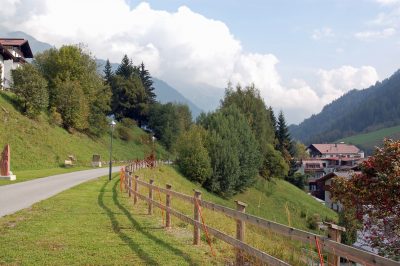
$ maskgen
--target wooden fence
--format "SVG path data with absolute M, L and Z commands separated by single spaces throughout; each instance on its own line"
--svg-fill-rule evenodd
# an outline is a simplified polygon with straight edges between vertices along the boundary
M 271 221 L 249 214 L 245 213 L 246 204 L 242 202 L 236 201 L 237 206 L 236 210 L 210 202 L 201 199 L 201 192 L 196 190 L 193 196 L 188 195 L 172 190 L 172 186 L 167 184 L 165 188 L 155 186 L 153 179 L 148 183 L 140 179 L 134 173 L 139 169 L 148 167 L 149 163 L 145 161 L 136 161 L 125 167 L 125 171 L 121 175 L 121 182 L 124 186 L 130 198 L 133 194 L 134 205 L 140 199 L 146 201 L 148 205 L 148 214 L 153 214 L 153 206 L 157 207 L 166 212 L 166 219 L 165 223 L 166 227 L 171 227 L 171 214 L 184 222 L 194 226 L 193 237 L 193 244 L 200 244 L 200 230 L 206 230 L 206 232 L 236 248 L 237 252 L 236 259 L 236 265 L 244 265 L 243 252 L 258 259 L 264 263 L 271 265 L 290 265 L 285 262 L 251 246 L 245 242 L 245 224 L 249 223 L 261 228 L 270 230 L 278 234 L 301 242 L 306 245 L 313 241 L 317 242 L 322 249 L 328 252 L 328 265 L 340 265 L 340 257 L 365 265 L 400 266 L 398 262 L 340 243 L 340 235 L 343 228 L 333 224 L 328 225 L 328 230 L 329 237 L 319 235 L 294 228 Z M 216 229 L 201 223 L 200 218 L 200 213 L 201 208 L 206 208 L 224 214 L 229 217 L 236 220 L 236 238 L 226 234 Z M 193 218 L 186 215 L 172 208 L 172 200 L 174 197 L 189 203 L 193 204 Z M 165 194 L 165 206 L 160 202 L 153 199 L 153 190 Z M 139 193 L 139 185 L 148 188 L 148 197 Z M 163 163 L 159 161 L 150 166 L 156 166 Z

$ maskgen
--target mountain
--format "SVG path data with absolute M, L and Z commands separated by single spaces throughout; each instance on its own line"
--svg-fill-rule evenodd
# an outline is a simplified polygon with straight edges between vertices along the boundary
M 203 110 L 199 108 L 196 104 L 189 100 L 185 97 L 177 90 L 164 81 L 153 77 L 152 79 L 154 83 L 153 86 L 154 86 L 157 99 L 160 103 L 169 103 L 167 102 L 179 103 L 188 105 L 188 106 L 192 113 L 192 117 L 195 118 L 199 116 Z M 102 59 L 96 59 L 97 64 L 99 73 L 103 73 L 104 68 L 106 61 Z M 119 63 L 111 63 L 112 70 L 115 71 L 118 67 Z
M 182 94 L 165 82 L 156 78 L 153 78 L 154 85 L 156 96 L 157 94 L 157 100 L 162 103 L 172 102 L 184 104 L 188 105 L 192 113 L 192 118 L 196 118 L 204 111 L 202 110 L 192 102 L 183 96 Z
M 365 133 L 387 127 L 400 125 L 400 69 L 390 77 L 381 82 L 377 82 L 375 85 L 363 90 L 352 90 L 331 103 L 325 106 L 321 112 L 308 118 L 298 125 L 292 125 L 289 127 L 292 137 L 307 144 L 329 142 L 357 134 L 361 133 Z

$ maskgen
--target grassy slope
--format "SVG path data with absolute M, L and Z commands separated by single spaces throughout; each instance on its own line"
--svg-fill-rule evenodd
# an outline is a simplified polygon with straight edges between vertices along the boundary
M 103 161 L 107 161 L 109 157 L 109 136 L 105 135 L 98 139 L 92 139 L 85 135 L 77 133 L 71 134 L 59 127 L 53 127 L 43 118 L 35 121 L 21 115 L 13 106 L 9 95 L 4 93 L 0 92 L 0 148 L 2 149 L 5 144 L 9 143 L 11 147 L 11 170 L 15 172 L 19 170 L 44 169 L 59 167 L 70 154 L 76 156 L 78 165 L 81 166 L 89 166 L 93 154 L 100 154 Z M 140 129 L 136 127 L 133 131 L 134 138 L 131 142 L 126 142 L 119 139 L 114 139 L 113 148 L 113 160 L 125 160 L 139 158 L 143 158 L 144 155 L 150 153 L 151 149 L 150 143 L 142 143 L 142 137 L 147 134 Z M 161 147 L 157 145 L 157 154 L 165 156 L 165 152 Z
M 397 127 L 390 127 L 363 134 L 360 134 L 345 138 L 338 140 L 337 142 L 343 141 L 343 142 L 356 145 L 370 153 L 373 151 L 374 147 L 382 145 L 384 137 L 385 138 L 400 139 L 400 126 L 395 126 Z
M 162 229 L 162 212 L 156 208 L 153 216 L 147 216 L 147 206 L 142 200 L 135 207 L 125 193 L 120 193 L 118 179 L 108 182 L 105 177 L 97 180 L 85 183 L 15 214 L 0 219 L 0 264 L 39 265 L 47 264 L 70 265 L 105 265 L 122 265 L 223 265 L 234 260 L 234 249 L 218 240 L 213 239 L 213 246 L 217 254 L 216 259 L 212 257 L 202 234 L 203 244 L 199 247 L 192 246 L 192 228 L 173 217 L 172 220 L 173 228 L 169 230 Z M 284 181 L 279 180 L 265 187 L 260 185 L 230 200 L 220 198 L 203 190 L 202 198 L 234 208 L 234 199 L 248 203 L 247 212 L 288 224 L 285 208 L 286 203 L 290 211 L 292 225 L 305 229 L 305 220 L 299 216 L 300 208 L 309 208 L 309 213 L 317 212 L 336 220 L 335 213 L 316 202 L 303 192 Z M 300 265 L 302 252 L 300 244 L 294 241 L 289 241 L 270 232 L 247 226 L 246 233 L 246 242 L 283 259 L 293 265 Z M 174 190 L 190 194 L 198 187 L 177 173 L 174 168 L 164 166 L 155 170 L 142 170 L 139 174 L 143 180 L 154 178 L 157 185 L 171 183 Z M 235 221 L 223 215 L 203 209 L 203 215 L 207 224 L 235 236 Z M 193 212 L 193 206 L 173 198 L 172 206 L 191 217 Z M 159 200 L 159 194 L 155 191 L 154 197 Z M 148 190 L 142 189 L 141 193 L 146 195 Z
M 235 208 L 234 200 L 239 200 L 248 204 L 246 212 L 271 220 L 288 225 L 290 219 L 290 225 L 297 228 L 309 231 L 306 225 L 306 218 L 301 218 L 300 212 L 304 212 L 308 216 L 317 213 L 322 217 L 337 221 L 337 214 L 316 201 L 311 197 L 296 187 L 285 181 L 281 180 L 276 180 L 272 182 L 264 182 L 260 180 L 254 187 L 241 194 L 237 195 L 232 199 L 223 199 L 202 189 L 202 198 L 223 205 Z M 301 264 L 300 260 L 302 252 L 300 244 L 295 241 L 287 241 L 287 239 L 278 236 L 274 233 L 259 229 L 252 226 L 247 226 L 246 241 L 256 247 L 293 264 Z M 166 183 L 171 183 L 173 190 L 192 195 L 194 189 L 199 189 L 197 185 L 189 181 L 179 174 L 174 168 L 168 167 L 164 167 L 154 170 L 144 169 L 138 175 L 147 181 L 151 178 L 155 179 L 155 184 L 164 187 Z M 203 210 L 206 223 L 216 228 L 235 236 L 235 222 L 221 214 L 218 214 L 208 210 Z M 178 200 L 173 201 L 173 207 L 190 216 L 192 215 L 193 206 Z M 222 244 L 222 241 L 217 241 L 219 247 L 219 251 L 224 254 L 231 254 L 232 248 Z M 182 224 L 179 220 L 175 219 L 174 224 Z M 147 195 L 147 190 L 143 189 L 142 194 Z M 157 192 L 155 196 L 158 200 Z

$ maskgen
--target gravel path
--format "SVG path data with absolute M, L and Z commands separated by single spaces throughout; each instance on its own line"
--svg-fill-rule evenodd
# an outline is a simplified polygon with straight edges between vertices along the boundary
M 107 175 L 109 170 L 108 168 L 99 168 L 101 169 L 86 170 L 40 178 L 24 182 L 2 186 L 0 186 L 0 217 L 7 215 L 28 207 L 39 201 L 46 199 L 72 187 L 89 180 L 102 176 Z M 113 167 L 113 172 L 118 172 L 121 167 Z

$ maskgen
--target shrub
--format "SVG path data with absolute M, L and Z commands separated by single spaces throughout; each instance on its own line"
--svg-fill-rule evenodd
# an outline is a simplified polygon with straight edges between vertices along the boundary
M 17 95 L 19 101 L 22 108 L 23 113 L 29 117 L 34 118 L 38 116 L 42 110 L 44 110 L 48 107 L 49 99 L 47 87 L 47 82 L 40 73 L 32 64 L 26 64 L 21 67 L 12 71 L 13 86 L 12 87 L 13 92 Z
M 119 138 L 125 141 L 129 141 L 133 140 L 133 134 L 132 134 L 130 129 L 124 126 L 120 126 L 116 128 L 118 129 L 117 130 Z
M 204 146 L 204 140 L 206 132 L 203 128 L 199 126 L 193 125 L 188 131 L 183 133 L 178 139 L 176 146 L 178 156 L 177 163 L 182 173 L 191 180 L 199 183 L 203 184 L 206 179 L 211 175 L 211 165 L 210 158 L 208 154 L 207 150 Z
M 314 230 L 318 229 L 318 225 L 321 220 L 320 215 L 315 213 L 315 214 L 311 215 L 313 216 L 308 217 L 306 223 L 307 221 L 307 227 L 312 230 Z
M 57 112 L 57 111 L 56 107 L 51 107 L 49 113 L 49 122 L 52 126 L 53 125 L 61 126 L 63 122 L 61 114 Z
M 123 118 L 122 120 L 121 118 L 121 123 L 124 127 L 132 129 L 137 125 L 136 121 L 132 119 L 128 118 Z

